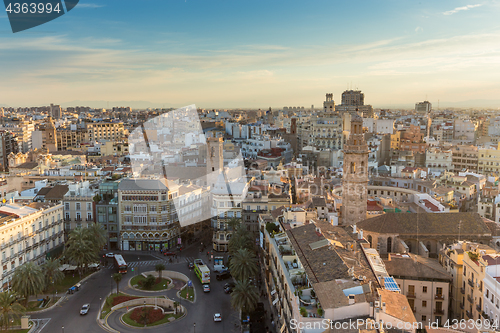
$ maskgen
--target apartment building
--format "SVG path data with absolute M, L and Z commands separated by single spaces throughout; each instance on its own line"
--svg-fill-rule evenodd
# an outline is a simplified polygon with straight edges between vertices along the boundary
M 425 153 L 426 155 L 426 159 L 425 163 L 429 169 L 429 172 L 434 173 L 432 172 L 442 173 L 446 171 L 451 170 L 453 167 L 452 151 L 448 149 L 443 149 L 432 147 L 427 149 Z
M 478 148 L 478 171 L 485 175 L 491 175 L 489 174 L 500 175 L 500 144 L 496 147 L 484 148 Z
M 449 318 L 450 284 L 453 280 L 452 276 L 440 265 L 438 261 L 412 254 L 389 254 L 387 260 L 384 260 L 385 267 L 389 275 L 393 276 L 400 287 L 403 294 L 405 294 L 417 320 L 427 324 L 437 322 L 440 326 L 446 322 Z
M 64 242 L 63 219 L 63 206 L 59 203 L 45 203 L 35 202 L 25 206 L 13 203 L 0 206 L 0 227 L 1 239 L 2 263 L 0 271 L 2 278 L 2 290 L 8 288 L 15 268 L 29 261 L 33 261 L 38 264 L 42 264 L 46 258 L 53 256 L 62 251 Z
M 97 223 L 101 224 L 107 233 L 107 243 L 106 248 L 109 250 L 118 250 L 120 247 L 119 217 L 118 202 L 118 189 L 119 181 L 108 181 L 110 180 L 99 183 L 99 196 L 100 200 L 96 204 L 96 209 Z
M 484 280 L 488 263 L 488 261 L 483 258 L 484 255 L 497 253 L 496 251 L 487 245 L 478 244 L 477 246 L 469 248 L 463 255 L 463 279 L 461 288 L 464 291 L 462 299 L 462 303 L 464 307 L 461 318 L 467 320 L 481 320 L 483 308 L 485 291 L 484 288 Z
M 56 129 L 57 149 L 61 151 L 67 150 L 71 148 L 80 148 L 80 145 L 88 141 L 87 132 L 84 128 L 79 127 L 76 125 L 69 125 L 71 126 L 60 127 Z
M 464 300 L 465 290 L 462 286 L 464 277 L 463 272 L 463 257 L 465 252 L 469 246 L 469 242 L 458 242 L 448 246 L 440 251 L 439 256 L 439 262 L 452 277 L 452 282 L 450 285 L 449 301 L 450 307 L 450 311 L 448 317 L 450 320 L 454 319 L 461 320 L 462 318 L 465 303 Z
M 500 281 L 499 283 L 500 275 L 500 255 L 497 253 L 493 254 L 483 255 L 483 258 L 488 264 L 484 278 L 483 310 L 482 313 L 483 318 L 487 319 L 491 321 L 499 322 L 500 318 Z
M 461 144 L 469 144 L 474 143 L 475 139 L 477 124 L 469 119 L 454 119 L 454 142 L 457 142 Z
M 257 234 L 259 230 L 259 223 L 258 218 L 260 214 L 267 213 L 269 208 L 268 195 L 268 187 L 267 182 L 259 185 L 253 184 L 249 187 L 248 192 L 246 197 L 242 203 L 242 222 L 247 231 Z
M 423 140 L 425 134 L 420 131 L 420 127 L 414 125 L 410 125 L 410 128 L 406 129 L 407 130 L 402 131 L 401 136 L 399 149 L 404 150 L 410 150 L 416 153 L 425 153 L 427 144 Z
M 12 132 L 8 131 L 0 130 L 0 170 L 4 171 L 8 171 L 9 163 L 8 158 L 11 153 L 16 154 L 19 152 L 19 144 L 18 139 Z
M 106 122 L 100 122 L 98 123 L 87 123 L 86 127 L 87 131 L 88 139 L 90 141 L 98 141 L 102 140 L 119 141 L 124 138 L 126 134 L 124 128 L 123 122 L 112 123 Z
M 310 121 L 311 129 L 310 127 L 311 135 L 308 144 L 320 149 L 323 148 L 335 149 L 340 150 L 343 146 L 343 122 L 342 117 L 332 113 L 325 113 Z
M 174 200 L 179 194 L 178 190 L 179 186 L 175 183 L 169 182 L 165 179 L 158 180 L 150 179 L 136 179 L 128 178 L 123 180 L 119 183 L 117 192 L 118 198 L 118 209 L 120 227 L 119 228 L 121 244 L 120 249 L 126 251 L 130 250 L 143 251 L 159 251 L 165 249 L 169 249 L 177 246 L 180 229 L 178 216 L 175 207 Z
M 211 225 L 214 231 L 213 238 L 213 250 L 223 252 L 228 251 L 228 243 L 233 231 L 227 223 L 233 219 L 241 219 L 242 215 L 242 202 L 246 196 L 248 191 L 249 185 L 247 182 L 237 179 L 226 183 L 227 178 L 232 179 L 226 176 L 225 177 L 225 172 L 221 172 L 218 176 L 216 181 L 211 191 L 212 198 L 211 207 Z
M 478 147 L 470 145 L 459 145 L 452 147 L 453 172 L 457 173 L 468 170 L 472 172 L 478 172 Z
M 90 224 L 95 222 L 94 197 L 96 194 L 95 190 L 90 189 L 90 184 L 88 181 L 78 182 L 68 183 L 68 190 L 63 198 L 64 212 L 64 229 L 68 235 L 73 229 L 80 228 L 86 228 Z

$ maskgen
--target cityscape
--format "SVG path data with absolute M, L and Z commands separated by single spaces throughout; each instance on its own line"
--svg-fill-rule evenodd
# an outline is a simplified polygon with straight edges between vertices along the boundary
M 0 84 L 0 331 L 19 333 L 153 332 L 234 333 L 500 333 L 500 101 L 496 93 L 499 88 L 498 2 L 341 3 L 326 0 L 273 2 L 265 1 L 217 3 L 197 0 L 149 2 L 72 0 L 60 2 L 63 12 L 43 23 L 17 21 L 7 33 L 10 16 L 0 13 L 0 60 L 4 80 Z M 40 9 L 53 8 L 46 0 Z

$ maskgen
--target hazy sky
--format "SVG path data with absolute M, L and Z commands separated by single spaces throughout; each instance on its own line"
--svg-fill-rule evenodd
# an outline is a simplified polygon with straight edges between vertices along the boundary
M 5 12 L 0 12 L 0 105 L 21 106 L 60 104 L 70 101 L 145 101 L 173 107 L 195 104 L 199 107 L 245 107 L 320 106 L 326 92 L 333 92 L 336 103 L 340 103 L 340 94 L 349 87 L 361 89 L 365 94 L 365 102 L 376 107 L 401 104 L 410 105 L 427 97 L 433 104 L 482 99 L 500 99 L 500 1 L 407 1 L 252 0 L 80 0 L 80 4 L 69 13 L 51 22 L 23 32 L 12 34 Z

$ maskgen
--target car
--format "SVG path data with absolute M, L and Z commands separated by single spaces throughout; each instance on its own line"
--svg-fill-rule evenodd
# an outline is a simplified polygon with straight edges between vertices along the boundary
M 81 309 L 80 311 L 80 315 L 85 315 L 89 312 L 90 304 L 84 304 Z
M 171 251 L 167 251 L 163 252 L 163 255 L 166 256 L 172 256 L 176 255 L 176 253 Z
M 104 255 L 108 258 L 113 258 L 115 256 L 114 253 L 107 253 Z
M 188 263 L 188 268 L 191 269 L 195 268 L 194 267 L 194 264 L 191 262 Z
M 228 287 L 224 289 L 225 293 L 228 294 L 232 293 L 233 292 L 233 288 L 232 287 Z
M 216 279 L 219 280 L 223 280 L 227 279 L 231 277 L 231 273 L 230 275 L 229 271 L 226 271 L 222 273 L 218 273 L 216 276 Z
M 233 282 L 229 282 L 224 285 L 224 289 L 228 288 L 229 287 L 233 288 L 235 287 L 235 283 Z
M 214 322 L 218 322 L 222 321 L 222 318 L 220 313 L 215 313 L 214 316 Z
M 206 285 L 203 285 L 203 291 L 206 292 L 210 292 L 210 286 L 208 284 L 204 284 Z

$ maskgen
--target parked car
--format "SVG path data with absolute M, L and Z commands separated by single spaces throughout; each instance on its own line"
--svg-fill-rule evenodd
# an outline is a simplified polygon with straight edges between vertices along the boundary
M 235 283 L 233 282 L 229 282 L 224 285 L 224 289 L 228 288 L 229 287 L 233 288 L 235 287 Z
M 214 322 L 218 322 L 222 321 L 221 315 L 220 313 L 216 313 L 215 315 L 214 313 Z
M 107 253 L 104 255 L 108 258 L 113 258 L 114 257 L 114 253 Z
M 195 268 L 194 267 L 194 264 L 191 262 L 188 263 L 188 268 L 191 269 Z
M 223 280 L 227 279 L 231 277 L 231 275 L 229 271 L 225 271 L 221 273 L 218 273 L 216 276 L 217 281 L 218 280 Z
M 81 309 L 80 311 L 80 315 L 85 315 L 89 312 L 90 304 L 84 304 Z
M 233 288 L 232 287 L 228 287 L 224 289 L 225 293 L 228 294 L 232 293 L 233 292 Z
M 176 253 L 171 251 L 167 251 L 163 252 L 163 255 L 166 256 L 172 256 L 176 255 Z
M 203 291 L 206 292 L 210 292 L 210 286 L 208 284 L 204 284 L 206 285 L 203 285 Z

